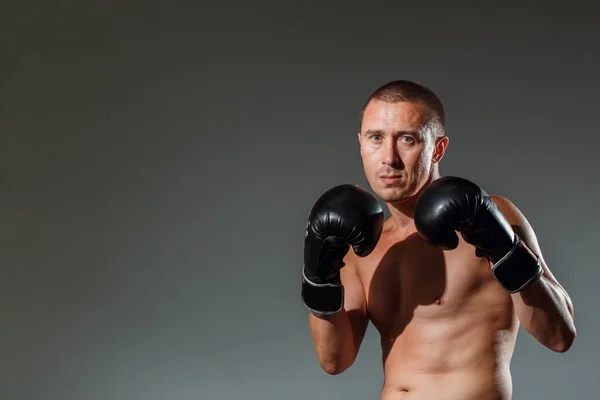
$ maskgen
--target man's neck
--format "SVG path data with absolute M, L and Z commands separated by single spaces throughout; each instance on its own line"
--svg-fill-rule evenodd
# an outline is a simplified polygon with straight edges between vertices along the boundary
M 388 208 L 390 212 L 393 223 L 393 229 L 401 232 L 414 230 L 414 210 L 416 202 L 417 196 L 413 196 L 410 198 L 406 199 L 401 202 L 393 203 L 388 203 Z
M 435 167 L 430 177 L 418 192 L 414 195 L 399 202 L 393 203 L 388 203 L 388 207 L 390 211 L 392 219 L 394 223 L 394 229 L 400 232 L 412 231 L 415 229 L 414 224 L 414 212 L 417 201 L 422 191 L 426 189 L 429 184 L 440 177 L 439 171 Z

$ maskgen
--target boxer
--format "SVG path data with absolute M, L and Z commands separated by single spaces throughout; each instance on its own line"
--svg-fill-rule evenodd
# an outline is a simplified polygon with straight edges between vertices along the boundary
M 439 164 L 448 146 L 443 104 L 430 89 L 411 81 L 393 81 L 374 91 L 363 107 L 358 137 L 365 174 L 371 188 L 378 198 L 356 185 L 339 185 L 325 192 L 313 206 L 306 227 L 302 281 L 302 299 L 309 312 L 309 324 L 319 364 L 328 374 L 340 374 L 354 364 L 370 320 L 379 333 L 382 352 L 383 372 L 382 400 L 486 400 L 512 399 L 512 380 L 510 367 L 519 325 L 542 345 L 555 352 L 566 352 L 576 339 L 573 306 L 568 294 L 553 275 L 544 259 L 534 231 L 521 211 L 506 197 L 489 194 L 475 183 L 463 178 L 440 175 Z M 389 208 L 390 216 L 385 222 L 380 200 Z

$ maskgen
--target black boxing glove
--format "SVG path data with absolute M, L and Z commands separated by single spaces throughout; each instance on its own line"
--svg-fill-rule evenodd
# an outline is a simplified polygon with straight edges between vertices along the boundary
M 454 177 L 443 177 L 432 182 L 420 195 L 415 207 L 414 218 L 416 227 L 420 235 L 432 245 L 445 250 L 455 249 L 458 244 L 458 237 L 455 231 L 460 232 L 465 241 L 475 247 L 477 256 L 488 258 L 492 264 L 492 274 L 501 286 L 510 293 L 517 293 L 541 277 L 543 271 L 539 258 L 521 239 L 513 230 L 510 224 L 487 193 L 474 183 L 462 178 Z
M 344 293 L 339 271 L 344 265 L 343 259 L 351 247 L 357 255 L 363 257 L 371 253 L 379 240 L 382 231 L 384 214 L 378 200 L 367 191 L 355 185 L 343 184 L 330 189 L 321 196 L 312 208 L 306 228 L 304 250 L 304 261 L 302 277 L 302 298 L 305 305 L 314 315 L 330 315 L 339 312 L 343 307 Z

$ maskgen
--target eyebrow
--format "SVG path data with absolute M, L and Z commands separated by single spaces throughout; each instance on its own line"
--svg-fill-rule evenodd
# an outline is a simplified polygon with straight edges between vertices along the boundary
M 381 134 L 383 134 L 383 131 L 381 130 L 373 129 L 369 129 L 363 133 L 366 135 Z
M 397 131 L 393 134 L 399 135 L 403 135 L 408 134 L 414 136 L 418 138 L 422 138 L 423 136 L 422 132 L 416 131 Z M 365 135 L 376 135 L 374 134 L 380 135 L 384 134 L 384 131 L 379 129 L 367 129 L 369 130 L 365 131 Z

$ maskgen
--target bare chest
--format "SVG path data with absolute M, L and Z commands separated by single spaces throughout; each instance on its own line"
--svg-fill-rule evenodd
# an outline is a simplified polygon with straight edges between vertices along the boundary
M 487 260 L 475 256 L 474 248 L 461 240 L 457 248 L 448 252 L 436 249 L 426 243 L 417 235 L 413 235 L 402 241 L 393 243 L 379 249 L 361 264 L 358 270 L 364 286 L 370 318 L 378 329 L 386 329 L 391 324 L 395 326 L 406 324 L 413 317 L 434 318 L 442 318 L 446 316 L 453 316 L 470 307 L 484 307 L 504 296 L 498 285 L 493 280 Z

